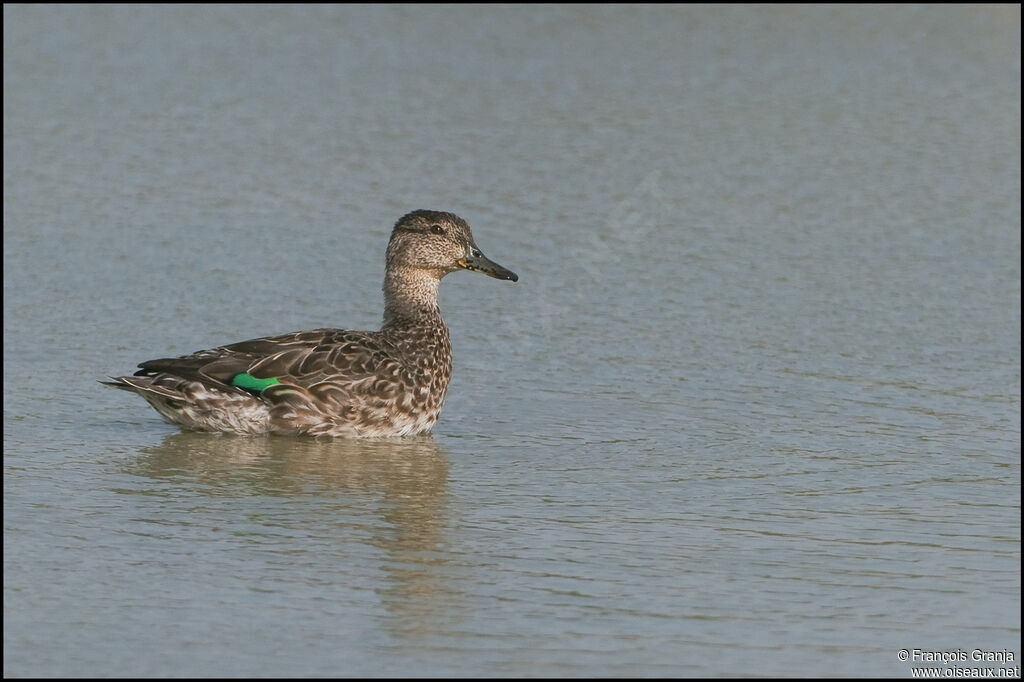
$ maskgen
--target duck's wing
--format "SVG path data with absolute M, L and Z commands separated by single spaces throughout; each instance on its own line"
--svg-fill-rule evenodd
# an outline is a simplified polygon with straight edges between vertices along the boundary
M 363 332 L 332 329 L 318 329 L 276 336 L 259 338 L 201 351 L 182 357 L 150 360 L 140 364 L 136 376 L 170 375 L 182 379 L 200 382 L 212 388 L 229 391 L 262 394 L 271 387 L 279 384 L 306 389 L 328 382 L 342 386 L 364 381 L 370 377 L 384 378 L 401 373 L 400 363 L 393 358 L 378 332 Z

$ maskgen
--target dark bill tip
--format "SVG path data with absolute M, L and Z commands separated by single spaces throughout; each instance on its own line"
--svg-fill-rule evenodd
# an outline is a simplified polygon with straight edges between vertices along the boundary
M 490 260 L 477 250 L 475 253 L 464 258 L 459 261 L 459 265 L 466 269 L 482 273 L 497 279 L 506 280 L 517 282 L 519 278 L 517 274 L 509 270 Z

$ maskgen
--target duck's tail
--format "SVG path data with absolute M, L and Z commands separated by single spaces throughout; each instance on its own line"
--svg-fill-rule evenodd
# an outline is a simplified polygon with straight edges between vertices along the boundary
M 137 393 L 145 397 L 149 395 L 174 400 L 182 400 L 187 398 L 180 391 L 172 390 L 164 386 L 155 384 L 152 377 L 122 376 L 118 377 L 108 377 L 110 381 L 99 381 L 101 384 Z
M 168 422 L 189 430 L 239 433 L 244 434 L 261 434 L 269 431 L 269 409 L 267 404 L 250 394 L 243 391 L 236 392 L 213 389 L 199 382 L 162 374 L 155 377 L 143 376 L 109 377 L 110 381 L 100 381 L 99 383 L 135 393 L 142 397 Z

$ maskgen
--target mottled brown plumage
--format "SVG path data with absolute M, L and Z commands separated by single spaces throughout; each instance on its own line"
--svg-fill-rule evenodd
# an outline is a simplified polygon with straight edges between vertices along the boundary
M 414 435 L 430 431 L 441 412 L 452 370 L 450 339 L 436 300 L 441 278 L 459 269 L 475 270 L 496 278 L 517 281 L 518 276 L 484 257 L 476 246 L 469 225 L 455 214 L 421 210 L 404 215 L 395 226 L 387 248 L 384 321 L 380 331 L 312 330 L 250 340 L 198 352 L 184 357 L 153 360 L 141 363 L 135 375 L 112 378 L 108 384 L 140 394 L 169 422 L 190 430 L 259 434 L 266 433 L 360 437 Z

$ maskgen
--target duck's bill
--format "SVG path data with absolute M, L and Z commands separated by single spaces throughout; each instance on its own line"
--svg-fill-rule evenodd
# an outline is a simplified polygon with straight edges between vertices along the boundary
M 475 248 L 473 253 L 458 261 L 459 265 L 468 270 L 479 272 L 498 279 L 509 280 L 514 282 L 518 281 L 518 275 L 511 271 L 490 260 Z

